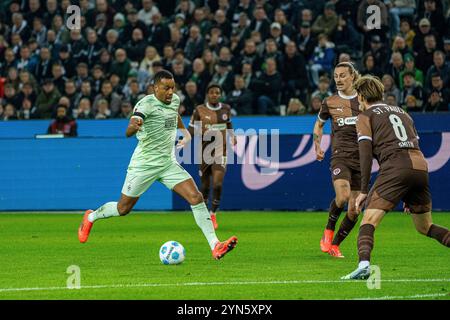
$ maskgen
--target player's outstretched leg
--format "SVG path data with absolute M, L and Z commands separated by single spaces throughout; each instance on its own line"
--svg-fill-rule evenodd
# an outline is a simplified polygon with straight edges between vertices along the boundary
M 192 178 L 177 184 L 177 185 L 172 189 L 190 203 L 193 214 L 196 222 L 202 231 L 208 242 L 212 251 L 213 258 L 220 259 L 234 248 L 237 244 L 237 238 L 234 236 L 223 242 L 220 242 L 215 233 L 210 216 L 202 195 L 198 190 Z
M 374 235 L 375 229 L 381 221 L 384 216 L 385 211 L 376 209 L 369 209 L 365 211 L 365 214 L 359 230 L 358 241 L 358 249 L 359 263 L 357 269 L 345 276 L 341 277 L 342 280 L 363 280 L 367 279 L 370 275 L 370 258 L 374 245 Z
M 436 240 L 440 243 L 445 246 L 450 247 L 450 231 L 446 228 L 432 223 L 431 212 L 420 214 L 410 214 L 413 220 L 417 231 L 420 233 Z
M 356 224 L 358 220 L 358 213 L 355 207 L 355 200 L 359 192 L 353 191 L 352 190 L 348 206 L 348 211 L 346 215 L 342 221 L 340 227 L 333 240 L 330 249 L 328 253 L 332 256 L 338 258 L 345 258 L 341 252 L 339 247 L 340 245 L 348 235 Z
M 95 221 L 99 219 L 104 219 L 117 216 L 125 215 L 129 213 L 138 200 L 140 198 L 136 198 L 125 196 L 123 193 L 119 201 L 120 202 L 109 202 L 103 205 L 95 211 L 91 210 L 87 210 L 84 215 L 80 226 L 78 230 L 78 238 L 81 243 L 85 243 L 88 239 L 90 232 Z

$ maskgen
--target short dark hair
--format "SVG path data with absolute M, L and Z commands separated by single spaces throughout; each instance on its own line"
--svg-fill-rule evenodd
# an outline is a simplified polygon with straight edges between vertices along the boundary
M 218 88 L 220 90 L 221 94 L 223 93 L 223 89 L 222 88 L 219 84 L 215 83 L 210 83 L 207 87 L 206 92 L 209 93 L 209 90 L 213 88 Z
M 162 79 L 174 79 L 174 77 L 172 73 L 170 71 L 166 70 L 160 70 L 162 71 L 158 71 L 154 76 L 154 84 L 158 84 Z

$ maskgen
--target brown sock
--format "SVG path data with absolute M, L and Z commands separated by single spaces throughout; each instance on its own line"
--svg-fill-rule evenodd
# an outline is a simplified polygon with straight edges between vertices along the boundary
M 349 219 L 348 214 L 344 217 L 344 218 L 341 224 L 338 232 L 333 240 L 332 245 L 340 245 L 341 242 L 346 238 L 353 228 L 359 219 L 357 218 L 353 221 Z
M 358 240 L 358 249 L 359 261 L 370 261 L 370 256 L 374 246 L 374 235 L 375 227 L 371 224 L 365 224 L 360 227 L 359 231 Z
M 450 247 L 450 231 L 447 229 L 438 225 L 432 224 L 427 234 L 428 237 L 433 238 L 440 242 L 441 243 L 445 246 Z
M 220 183 L 219 185 L 215 185 L 213 189 L 213 197 L 211 211 L 215 213 L 216 213 L 219 207 L 221 198 L 222 189 L 222 185 Z
M 337 207 L 335 200 L 333 200 L 330 205 L 329 211 L 329 215 L 328 222 L 326 228 L 327 229 L 335 231 L 336 222 L 338 221 L 340 215 L 343 210 L 343 208 L 341 208 Z

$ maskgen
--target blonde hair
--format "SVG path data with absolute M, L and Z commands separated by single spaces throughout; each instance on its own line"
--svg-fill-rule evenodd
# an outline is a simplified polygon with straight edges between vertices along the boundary
M 352 62 L 340 62 L 335 66 L 335 70 L 336 69 L 340 67 L 347 67 L 351 75 L 355 76 L 354 77 L 353 83 L 354 83 L 360 78 L 360 74 L 359 73 Z
M 369 75 L 366 75 L 359 78 L 354 84 L 354 88 L 357 92 L 360 95 L 369 103 L 377 102 L 383 100 L 384 90 L 384 86 L 378 77 L 373 76 Z

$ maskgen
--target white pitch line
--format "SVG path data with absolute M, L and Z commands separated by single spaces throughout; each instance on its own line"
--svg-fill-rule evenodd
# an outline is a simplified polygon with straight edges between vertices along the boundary
M 415 299 L 428 298 L 439 297 L 443 297 L 445 296 L 450 297 L 450 293 L 438 293 L 434 294 L 418 294 L 410 296 L 392 296 L 376 297 L 372 298 L 368 297 L 364 298 L 355 298 L 351 300 L 385 300 L 404 299 Z
M 151 287 L 172 287 L 195 286 L 215 286 L 238 285 L 268 285 L 283 284 L 287 285 L 304 284 L 318 284 L 343 283 L 341 284 L 350 283 L 365 283 L 365 281 L 357 280 L 287 280 L 285 281 L 253 281 L 231 282 L 198 282 L 176 283 L 169 283 L 165 284 L 161 283 L 122 284 L 110 285 L 98 285 L 82 286 L 78 289 L 101 289 L 128 288 Z M 28 288 L 0 288 L 0 293 L 5 292 L 38 291 L 70 290 L 75 290 L 65 287 L 32 287 Z M 428 283 L 433 282 L 450 282 L 450 279 L 385 279 L 380 282 L 391 282 L 395 283 L 400 282 L 424 282 Z

